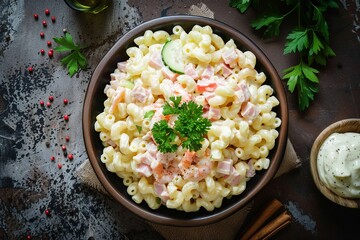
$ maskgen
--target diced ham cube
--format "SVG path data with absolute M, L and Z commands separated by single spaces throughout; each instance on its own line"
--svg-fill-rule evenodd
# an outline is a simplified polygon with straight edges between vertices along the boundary
M 121 80 L 125 78 L 126 78 L 126 73 L 118 71 L 119 70 L 115 70 L 115 72 L 111 73 L 110 76 L 111 80 Z
M 152 172 L 150 166 L 145 164 L 138 164 L 136 168 L 136 171 L 142 175 L 146 177 L 150 177 L 152 174 Z
M 241 175 L 237 172 L 235 168 L 233 166 L 233 168 L 230 175 L 224 176 L 225 183 L 226 181 L 229 185 L 234 186 L 238 185 L 240 183 L 241 179 Z
M 107 92 L 111 87 L 111 85 L 107 84 L 104 89 L 104 94 L 108 93 Z
M 194 64 L 190 63 L 186 65 L 184 69 L 184 74 L 189 76 L 193 78 L 194 79 L 198 79 L 199 77 L 199 75 L 195 68 Z
M 122 72 L 126 72 L 126 63 L 128 62 L 124 61 L 122 62 L 118 62 L 117 64 L 117 68 Z
M 173 72 L 166 66 L 167 67 L 162 67 L 161 69 L 162 75 L 163 73 L 164 78 L 168 79 L 174 82 L 175 81 L 177 76 L 179 75 Z
M 258 115 L 259 114 L 259 110 L 258 110 L 257 106 L 250 102 L 245 102 L 247 103 L 242 104 L 241 110 L 241 114 L 245 119 L 249 121 L 253 121 Z
M 115 93 L 116 94 L 114 98 L 111 107 L 110 105 L 109 113 L 113 113 L 114 112 L 116 108 L 118 103 L 119 103 L 124 99 L 125 95 L 125 89 L 122 87 L 121 87 L 117 89 Z
M 210 92 L 205 91 L 205 92 L 202 93 L 205 98 L 208 103 L 210 99 L 215 96 L 215 95 L 214 91 Z
M 134 100 L 138 102 L 145 103 L 149 96 L 150 96 L 151 92 L 152 91 L 141 86 L 137 86 L 132 90 L 131 95 Z
M 225 160 L 218 162 L 217 169 L 216 171 L 219 173 L 227 175 L 231 175 L 230 174 L 232 171 L 233 165 L 233 161 L 232 159 L 228 159 L 226 160 Z
M 155 157 L 158 151 L 157 146 L 152 142 L 150 142 L 146 145 L 146 149 L 149 154 L 154 157 Z
M 162 60 L 161 53 L 160 51 L 156 51 L 151 54 L 149 62 L 149 66 L 155 69 L 157 69 L 157 70 L 162 68 L 163 66 L 164 68 L 164 64 Z
M 216 83 L 220 86 L 225 86 L 229 84 L 227 83 L 229 83 L 225 77 L 219 75 L 215 75 L 217 76 L 214 76 L 214 79 Z
M 110 81 L 110 84 L 112 88 L 116 90 L 120 85 L 119 81 L 113 80 L 115 81 Z
M 235 62 L 236 60 L 237 62 L 238 57 L 237 53 L 234 48 L 230 49 L 229 49 L 222 54 L 222 58 L 226 64 L 231 64 Z
M 238 101 L 242 103 L 243 102 L 249 101 L 251 94 L 249 89 L 247 85 L 245 80 L 242 80 L 238 85 L 238 90 L 235 91 L 235 95 L 236 95 Z
M 202 79 L 197 81 L 196 91 L 201 93 L 206 92 L 214 92 L 217 87 L 217 83 L 213 80 L 209 79 Z
M 232 74 L 232 72 L 231 68 L 229 68 L 226 64 L 222 63 L 221 65 L 222 69 L 222 74 L 225 78 Z
M 208 65 L 205 69 L 201 75 L 201 78 L 204 79 L 210 79 L 213 75 L 214 77 L 214 68 L 212 66 Z
M 221 117 L 221 112 L 219 108 L 216 108 L 210 107 L 207 112 L 206 111 L 204 115 L 203 113 L 203 117 L 206 118 L 207 118 L 211 120 L 219 120 Z
M 167 189 L 165 185 L 165 184 L 157 182 L 154 182 L 154 189 L 155 193 L 162 201 L 166 202 L 169 198 L 169 193 L 168 195 Z
M 256 172 L 254 167 L 253 165 L 249 160 L 248 164 L 249 168 L 246 173 L 246 177 L 251 177 L 255 176 Z
M 175 96 L 179 96 L 183 97 L 181 99 L 182 102 L 189 102 L 191 100 L 191 96 L 188 91 L 183 88 L 181 84 L 177 83 L 176 82 L 173 86 L 173 92 Z

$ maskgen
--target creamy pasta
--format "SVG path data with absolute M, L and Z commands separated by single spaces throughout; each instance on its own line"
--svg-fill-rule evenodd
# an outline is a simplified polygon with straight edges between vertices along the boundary
M 94 129 L 99 132 L 104 148 L 101 158 L 107 169 L 122 178 L 128 193 L 136 203 L 146 202 L 150 208 L 156 209 L 163 205 L 169 208 L 190 212 L 197 211 L 202 207 L 209 211 L 220 207 L 224 198 L 241 194 L 246 188 L 246 183 L 258 172 L 270 166 L 269 151 L 274 147 L 281 122 L 273 108 L 280 103 L 274 95 L 272 87 L 265 84 L 266 76 L 263 72 L 256 72 L 256 56 L 250 51 L 241 52 L 232 39 L 226 42 L 218 35 L 213 32 L 211 27 L 195 25 L 188 33 L 180 26 L 175 26 L 171 33 L 162 30 L 153 32 L 149 30 L 134 40 L 136 46 L 128 48 L 126 52 L 129 57 L 126 61 L 118 63 L 117 67 L 110 77 L 112 79 L 103 92 L 108 96 L 104 103 L 104 111 L 97 116 Z M 175 152 L 167 153 L 160 152 L 151 131 L 155 123 L 165 119 L 171 125 L 175 121 L 174 117 L 163 117 L 163 106 L 172 96 L 180 96 L 182 102 L 192 101 L 203 107 L 203 117 L 210 120 L 211 126 L 205 135 L 199 150 L 192 151 L 179 147 Z M 162 50 L 167 41 L 173 41 L 181 48 L 176 54 L 182 55 L 183 73 L 176 73 L 163 62 Z

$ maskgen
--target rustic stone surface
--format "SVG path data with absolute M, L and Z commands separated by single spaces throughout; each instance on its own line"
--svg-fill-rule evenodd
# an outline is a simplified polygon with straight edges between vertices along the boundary
M 84 95 L 92 72 L 106 51 L 126 32 L 142 22 L 158 17 L 177 14 L 189 14 L 192 5 L 200 6 L 204 3 L 214 14 L 214 18 L 232 26 L 249 36 L 267 55 L 279 72 L 295 61 L 295 57 L 283 55 L 283 38 L 265 42 L 248 26 L 255 14 L 251 11 L 242 16 L 236 9 L 228 7 L 228 1 L 214 0 L 193 1 L 189 0 L 177 1 L 144 1 L 140 0 L 114 1 L 109 9 L 97 15 L 82 14 L 68 8 L 62 0 L 53 1 L 39 0 L 1 0 L 0 5 L 0 239 L 20 239 L 29 234 L 35 239 L 162 239 L 145 222 L 112 200 L 98 192 L 81 184 L 73 174 L 76 168 L 87 158 L 82 137 L 81 116 Z M 357 235 L 357 221 L 360 217 L 359 211 L 342 208 L 325 199 L 316 189 L 311 178 L 308 162 L 312 143 L 320 131 L 332 122 L 345 118 L 360 117 L 360 68 L 359 64 L 360 48 L 358 37 L 358 1 L 343 1 L 344 5 L 328 17 L 331 34 L 331 43 L 337 56 L 330 60 L 327 67 L 320 72 L 320 91 L 310 109 L 305 112 L 298 112 L 295 95 L 288 93 L 290 121 L 289 136 L 303 164 L 301 168 L 276 179 L 255 199 L 255 207 L 270 198 L 276 197 L 285 204 L 294 217 L 292 225 L 277 235 L 278 239 L 313 238 L 331 239 Z M 64 28 L 74 36 L 75 41 L 89 47 L 84 51 L 89 60 L 89 68 L 70 78 L 59 62 L 61 55 L 55 52 L 53 59 L 38 54 L 41 48 L 48 52 L 46 41 L 62 36 Z M 68 161 L 61 149 L 61 144 L 66 144 L 68 153 L 74 154 L 74 161 Z M 40 106 L 39 100 L 47 102 L 49 95 L 54 95 L 54 100 L 49 108 Z M 56 18 L 55 24 L 44 12 L 47 7 Z M 70 118 L 68 122 L 63 121 L 63 114 L 69 114 Z M 47 20 L 47 28 L 42 27 L 41 20 Z M 46 209 L 51 209 L 51 216 L 43 214 Z M 39 32 L 44 30 L 45 38 L 41 40 Z M 31 74 L 26 70 L 30 65 L 34 69 Z M 33 18 L 34 12 L 40 15 L 37 21 Z M 64 97 L 70 101 L 68 105 L 63 104 Z M 50 161 L 51 155 L 56 157 L 55 163 Z M 64 165 L 60 170 L 57 166 L 58 162 Z M 65 141 L 65 136 L 70 136 L 70 142 Z

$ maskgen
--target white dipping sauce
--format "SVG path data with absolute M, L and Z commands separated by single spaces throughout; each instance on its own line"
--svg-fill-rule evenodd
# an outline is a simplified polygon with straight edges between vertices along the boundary
M 360 198 L 360 133 L 347 132 L 349 133 L 333 133 L 323 143 L 319 150 L 317 162 L 317 168 L 320 179 L 327 187 L 340 196 L 348 198 Z

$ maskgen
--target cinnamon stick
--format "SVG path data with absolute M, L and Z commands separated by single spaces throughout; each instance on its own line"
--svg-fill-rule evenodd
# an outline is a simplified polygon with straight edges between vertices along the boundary
M 243 240 L 247 240 L 260 228 L 278 211 L 283 207 L 282 203 L 277 200 L 278 199 L 273 199 L 268 205 L 261 213 L 245 232 L 243 234 L 240 239 Z
M 291 216 L 287 213 L 287 210 L 280 214 L 280 215 L 263 227 L 255 234 L 249 239 L 251 240 L 268 239 L 280 230 L 286 226 L 290 223 Z
M 282 229 L 284 228 L 291 223 L 290 219 L 289 221 L 287 221 L 282 224 L 269 234 L 263 238 L 263 240 L 267 240 L 269 239 Z

